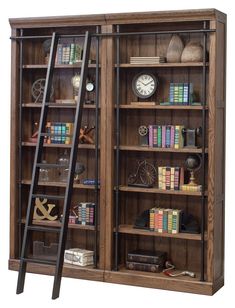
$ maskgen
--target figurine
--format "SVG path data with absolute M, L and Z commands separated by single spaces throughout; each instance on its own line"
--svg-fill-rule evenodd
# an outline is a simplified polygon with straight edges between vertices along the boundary
M 87 127 L 89 126 L 85 126 L 80 129 L 80 134 L 79 139 L 80 143 L 90 144 L 94 144 L 94 140 L 92 134 L 92 133 L 95 128 L 95 126 L 93 126 L 90 128 Z
M 129 175 L 128 180 L 128 186 L 150 187 L 153 187 L 153 184 L 156 183 L 156 170 L 154 166 L 145 160 L 141 161 L 138 161 L 138 166 L 137 164 L 136 172 Z

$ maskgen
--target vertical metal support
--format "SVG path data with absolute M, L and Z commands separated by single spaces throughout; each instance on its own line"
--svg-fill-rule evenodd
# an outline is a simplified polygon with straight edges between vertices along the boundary
M 16 293 L 19 294 L 23 292 L 25 279 L 26 269 L 26 262 L 24 259 L 27 252 L 28 245 L 29 241 L 28 230 L 28 226 L 32 223 L 33 211 L 34 208 L 32 202 L 32 196 L 36 189 L 38 181 L 39 173 L 39 168 L 36 167 L 37 163 L 41 161 L 42 151 L 44 139 L 40 134 L 45 127 L 48 107 L 45 103 L 49 102 L 52 82 L 53 72 L 56 54 L 56 49 L 58 38 L 55 32 L 52 34 L 52 39 L 50 55 L 47 72 L 45 85 L 40 117 L 39 130 L 39 135 L 35 151 L 35 155 L 32 174 L 32 182 L 30 188 L 28 203 L 24 233 L 22 245 L 20 262 L 18 278 L 17 289 Z
M 73 188 L 74 177 L 75 167 L 77 159 L 78 149 L 79 136 L 81 124 L 86 87 L 86 82 L 88 71 L 88 65 L 90 53 L 91 36 L 88 31 L 86 31 L 84 43 L 84 47 L 83 58 L 81 69 L 81 81 L 78 94 L 77 105 L 74 123 L 74 131 L 70 155 L 69 169 L 68 174 L 68 178 L 66 187 L 64 203 L 63 212 L 63 218 L 62 222 L 58 248 L 57 260 L 53 288 L 52 299 L 55 299 L 59 297 L 63 265 L 64 261 L 64 256 L 65 244 L 67 236 L 69 215 L 69 211 L 71 203 Z
M 120 79 L 120 38 L 118 35 L 116 38 L 116 159 L 115 188 L 116 186 L 115 195 L 115 261 L 114 268 L 117 272 L 118 268 L 119 250 L 119 170 L 120 148 L 119 150 L 120 142 L 120 107 L 119 109 L 120 101 L 120 94 L 119 89 L 120 83 L 119 85 Z M 118 24 L 117 27 L 117 33 L 119 33 L 120 29 Z
M 205 110 L 206 104 L 206 59 L 207 37 L 207 33 L 205 32 L 203 34 L 203 61 L 202 82 L 202 103 L 203 101 L 202 110 L 202 186 L 201 207 L 201 266 L 200 281 L 204 281 L 205 279 L 204 275 L 205 265 L 204 254 L 205 256 L 205 240 L 204 236 L 205 230 L 205 158 L 206 136 L 206 108 Z M 206 28 L 206 21 L 204 21 L 203 24 L 203 29 L 205 30 Z
M 99 218 L 98 220 L 99 210 L 99 182 L 98 184 L 99 178 L 99 38 L 100 37 L 96 36 L 96 67 L 95 84 L 96 88 L 95 91 L 95 102 L 96 106 L 95 113 L 95 207 L 94 211 L 95 219 L 95 233 L 94 254 L 94 262 L 95 268 L 97 268 L 98 254 L 97 248 L 98 244 L 98 226 Z M 98 25 L 96 28 L 97 35 L 100 31 L 100 27 Z
M 18 125 L 19 123 L 18 130 L 19 135 L 18 140 L 18 162 L 19 160 L 18 169 L 18 234 L 19 256 L 20 254 L 22 242 L 22 114 L 23 92 L 23 40 L 20 40 L 19 45 L 19 104 Z M 20 36 L 23 36 L 23 29 L 20 29 Z

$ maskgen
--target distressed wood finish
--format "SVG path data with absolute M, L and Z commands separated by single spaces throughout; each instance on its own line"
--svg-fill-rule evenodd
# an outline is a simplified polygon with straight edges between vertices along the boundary
M 99 171 L 100 185 L 99 189 L 98 268 L 86 267 L 86 268 L 64 265 L 63 275 L 69 277 L 179 291 L 212 295 L 224 285 L 224 218 L 225 196 L 225 175 L 226 61 L 226 15 L 214 9 L 196 10 L 111 14 L 34 18 L 22 18 L 10 19 L 13 37 L 19 35 L 19 29 L 24 29 L 24 35 L 50 35 L 55 30 L 60 34 L 83 33 L 87 30 L 95 34 L 97 25 L 103 34 L 116 32 L 116 25 L 120 24 L 120 32 L 165 31 L 177 30 L 202 29 L 204 20 L 214 32 L 207 34 L 209 58 L 206 64 L 206 139 L 205 158 L 206 162 L 205 221 L 205 281 L 200 281 L 200 234 L 162 234 L 133 228 L 134 221 L 143 211 L 157 205 L 161 207 L 182 209 L 200 219 L 201 192 L 159 190 L 156 182 L 153 188 L 133 187 L 127 185 L 127 178 L 135 169 L 136 160 L 146 159 L 156 165 L 183 166 L 186 157 L 192 153 L 202 154 L 202 139 L 198 139 L 198 148 L 190 149 L 153 148 L 140 146 L 138 131 L 139 125 L 182 125 L 193 128 L 200 126 L 202 122 L 202 106 L 163 106 L 158 103 L 168 100 L 170 82 L 192 82 L 200 102 L 202 98 L 202 62 L 192 63 L 164 63 L 153 65 L 133 65 L 129 64 L 131 56 L 165 56 L 171 38 L 171 34 L 142 36 L 120 36 L 120 165 L 119 270 L 114 272 L 115 192 L 116 112 L 115 92 L 116 88 L 116 46 L 114 37 L 107 35 L 100 37 L 100 55 L 99 64 L 100 84 L 95 86 L 100 88 L 99 125 Z M 12 40 L 11 115 L 11 149 L 10 248 L 9 269 L 19 270 L 19 253 L 18 222 L 23 226 L 30 183 L 35 146 L 29 139 L 32 134 L 33 122 L 38 121 L 41 105 L 33 103 L 30 89 L 33 81 L 45 77 L 46 67 L 42 45 L 43 39 L 24 41 L 23 55 L 23 87 L 22 164 L 22 218 L 19 222 L 18 209 L 19 195 L 18 191 L 19 91 L 19 43 Z M 178 269 L 194 271 L 197 279 L 185 277 L 172 278 L 159 274 L 128 270 L 124 267 L 128 251 L 139 248 L 165 251 Z M 72 99 L 71 77 L 80 70 L 80 65 L 56 65 L 54 80 L 55 93 L 51 99 L 51 107 L 49 111 L 50 121 L 61 121 L 70 122 L 74 115 L 76 105 L 54 103 L 58 99 Z M 159 88 L 152 98 L 156 105 L 136 105 L 131 102 L 142 101 L 133 94 L 131 83 L 135 74 L 146 71 L 158 75 Z M 94 226 L 69 225 L 67 244 L 71 247 L 93 249 L 94 239 Z M 94 177 L 95 161 L 95 146 L 91 144 L 79 144 L 79 160 L 87 166 L 81 179 Z M 94 201 L 94 185 L 89 186 L 74 182 L 73 202 Z M 39 193 L 62 194 L 66 185 L 55 177 L 47 183 L 39 182 Z M 50 162 L 72 147 L 64 144 L 45 144 L 45 159 Z M 95 120 L 95 105 L 85 105 L 82 123 L 92 126 Z M 53 275 L 54 271 L 52 266 L 30 264 L 27 268 L 28 272 Z M 47 243 L 56 242 L 59 237 L 55 234 L 37 234 L 33 232 L 32 239 Z M 203 43 L 203 36 L 199 33 L 185 33 L 180 35 L 185 44 L 191 40 Z M 33 224 L 58 227 L 60 222 L 34 221 Z M 96 63 L 89 64 L 89 76 L 95 76 Z M 91 45 L 91 59 L 95 58 L 95 37 Z M 196 182 L 201 183 L 202 171 L 195 172 Z M 62 204 L 58 201 L 58 208 L 62 209 Z M 82 43 L 82 37 L 77 40 Z

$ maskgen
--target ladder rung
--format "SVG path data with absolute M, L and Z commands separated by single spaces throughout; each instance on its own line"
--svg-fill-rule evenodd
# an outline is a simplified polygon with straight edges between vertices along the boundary
M 73 137 L 73 135 L 69 134 L 64 134 L 60 133 L 62 134 L 47 133 L 41 133 L 40 135 L 43 137 L 48 137 L 46 136 L 50 137 L 49 136 L 55 137 L 53 136 L 66 137 Z
M 40 226 L 35 225 L 33 226 L 28 226 L 27 229 L 31 231 L 47 232 L 51 232 L 60 233 L 61 229 L 61 228 L 56 227 L 52 227 Z
M 33 193 L 32 198 L 44 198 L 52 200 L 59 200 L 64 199 L 64 196 L 56 195 L 39 194 L 34 194 Z
M 40 168 L 44 168 L 42 167 L 49 168 L 54 168 L 67 167 L 68 169 L 69 165 L 67 164 L 61 164 L 45 163 L 37 163 L 36 166 Z
M 56 261 L 48 260 L 33 258 L 22 258 L 20 259 L 24 261 L 24 262 L 43 264 L 50 265 L 54 265 L 54 266 L 56 265 Z

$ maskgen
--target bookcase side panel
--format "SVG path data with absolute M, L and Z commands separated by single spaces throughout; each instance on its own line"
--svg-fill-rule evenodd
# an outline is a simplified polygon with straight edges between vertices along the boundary
M 215 136 L 215 184 L 215 205 L 214 222 L 215 226 L 214 233 L 215 238 L 214 241 L 214 281 L 224 276 L 224 231 L 225 193 L 225 118 L 226 116 L 225 111 L 226 99 L 225 94 L 226 58 L 225 60 L 226 46 L 226 25 L 221 22 L 217 22 L 216 25 L 216 92 L 216 101 Z
M 18 116 L 19 112 L 18 97 L 18 88 L 17 86 L 19 82 L 18 59 L 19 52 L 18 43 L 13 39 L 11 50 L 11 141 L 10 148 L 11 152 L 10 163 L 10 258 L 16 258 L 18 255 L 18 248 L 17 226 L 18 218 L 17 220 L 18 210 L 18 189 L 17 185 L 18 173 L 18 137 L 19 129 Z M 12 29 L 12 36 L 16 36 L 18 33 L 17 29 Z

